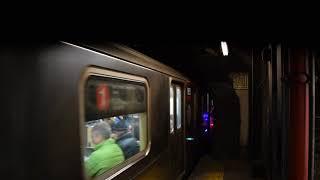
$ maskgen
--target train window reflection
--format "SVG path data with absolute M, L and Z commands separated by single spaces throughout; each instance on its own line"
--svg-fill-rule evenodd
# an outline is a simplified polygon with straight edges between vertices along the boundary
M 182 97 L 181 93 L 181 89 L 180 86 L 176 86 L 176 116 L 177 120 L 176 125 L 178 130 L 179 129 L 181 128 L 181 118 L 182 120 L 181 115 L 181 98 L 182 100 L 181 95 Z
M 174 93 L 173 88 L 174 87 L 170 86 L 170 133 L 174 133 Z
M 144 84 L 110 78 L 93 76 L 88 78 L 85 89 L 85 100 L 86 108 L 85 113 L 86 115 L 84 131 L 84 163 L 87 176 L 92 177 L 101 175 L 115 167 L 119 167 L 127 161 L 132 161 L 135 157 L 144 155 L 142 151 L 146 150 L 148 142 L 147 135 L 147 123 L 146 90 Z

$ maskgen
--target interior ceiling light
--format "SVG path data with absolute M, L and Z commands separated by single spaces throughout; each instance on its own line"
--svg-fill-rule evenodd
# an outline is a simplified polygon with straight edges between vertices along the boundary
M 221 42 L 221 47 L 223 55 L 223 56 L 227 56 L 228 54 L 228 50 L 227 43 L 224 41 Z

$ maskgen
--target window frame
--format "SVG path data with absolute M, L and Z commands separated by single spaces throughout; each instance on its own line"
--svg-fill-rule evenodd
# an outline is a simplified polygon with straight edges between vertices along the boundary
M 79 119 L 80 139 L 81 163 L 82 169 L 82 174 L 85 179 L 89 179 L 86 173 L 83 157 L 84 155 L 84 146 L 85 148 L 84 139 L 84 133 L 84 128 L 86 120 L 85 115 L 85 85 L 87 81 L 90 76 L 97 76 L 107 78 L 114 79 L 143 84 L 145 86 L 146 90 L 146 133 L 147 137 L 146 148 L 123 162 L 115 166 L 109 170 L 100 175 L 93 178 L 94 179 L 111 179 L 117 176 L 138 162 L 143 159 L 149 154 L 151 147 L 151 126 L 150 109 L 151 111 L 150 104 L 150 87 L 148 81 L 145 77 L 138 76 L 116 71 L 102 68 L 103 67 L 95 67 L 89 66 L 85 68 L 85 69 L 81 77 L 79 84 L 79 111 L 80 115 Z
M 170 128 L 170 124 L 169 125 L 169 135 L 173 135 L 178 131 L 182 130 L 185 131 L 184 129 L 185 127 L 185 91 L 186 83 L 189 83 L 184 81 L 178 78 L 173 77 L 169 77 L 169 106 L 170 104 L 170 87 L 174 88 L 173 89 L 174 107 L 174 131 L 175 132 L 171 133 Z M 181 99 L 181 126 L 178 130 L 177 125 L 177 121 L 176 104 L 176 86 L 178 86 L 180 87 Z M 169 124 L 170 122 L 170 120 L 169 118 Z

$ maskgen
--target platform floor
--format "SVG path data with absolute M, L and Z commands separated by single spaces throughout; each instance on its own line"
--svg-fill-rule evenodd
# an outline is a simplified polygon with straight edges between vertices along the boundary
M 210 156 L 206 155 L 207 156 L 202 157 L 192 173 L 189 177 L 188 179 L 191 180 L 264 180 L 260 178 L 253 178 L 250 176 L 251 172 L 249 163 L 244 160 L 225 160 L 221 161 L 213 160 Z

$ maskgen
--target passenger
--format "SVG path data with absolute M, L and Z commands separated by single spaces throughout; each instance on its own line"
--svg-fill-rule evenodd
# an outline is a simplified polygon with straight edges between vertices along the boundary
M 127 159 L 138 153 L 140 149 L 140 147 L 137 141 L 137 140 L 129 130 L 129 126 L 127 122 L 126 124 L 126 120 L 129 118 L 127 117 L 122 118 L 116 118 L 115 122 L 112 125 L 112 130 L 115 135 L 116 133 L 116 141 L 117 143 L 121 148 L 124 153 L 125 159 Z
M 92 128 L 92 140 L 95 145 L 95 151 L 90 155 L 88 159 L 85 163 L 86 170 L 88 175 L 92 177 L 95 176 L 99 175 L 105 172 L 118 164 L 119 164 L 124 161 L 124 156 L 122 151 L 120 147 L 116 144 L 114 139 L 110 138 L 111 130 L 110 126 L 108 123 L 104 122 L 100 122 Z

